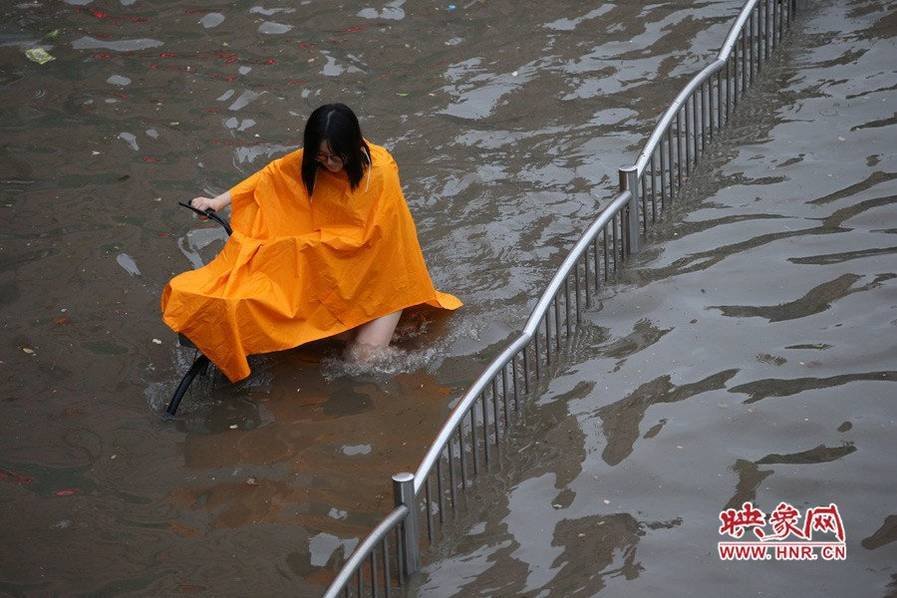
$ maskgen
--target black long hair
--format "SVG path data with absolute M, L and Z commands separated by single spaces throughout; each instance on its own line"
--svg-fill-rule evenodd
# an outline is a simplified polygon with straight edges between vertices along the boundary
M 352 110 L 342 103 L 333 103 L 320 106 L 311 113 L 305 126 L 303 144 L 304 149 L 301 170 L 301 176 L 310 198 L 313 193 L 317 170 L 321 167 L 316 159 L 322 141 L 327 141 L 333 154 L 341 158 L 352 190 L 356 189 L 363 178 L 365 168 L 370 166 L 370 150 L 362 135 L 358 119 Z

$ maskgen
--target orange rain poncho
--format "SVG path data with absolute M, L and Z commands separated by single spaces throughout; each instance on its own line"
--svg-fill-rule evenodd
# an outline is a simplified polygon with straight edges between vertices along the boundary
M 302 149 L 277 159 L 231 189 L 233 233 L 217 257 L 206 266 L 174 277 L 164 289 L 161 301 L 164 323 L 186 336 L 234 383 L 250 374 L 247 355 L 283 350 L 339 333 L 410 306 L 424 304 L 454 310 L 462 305 L 456 297 L 434 289 L 419 245 L 414 224 L 400 187 L 397 164 L 385 148 L 370 144 L 372 165 L 353 192 L 344 173 L 334 174 L 319 167 L 311 201 L 301 180 Z

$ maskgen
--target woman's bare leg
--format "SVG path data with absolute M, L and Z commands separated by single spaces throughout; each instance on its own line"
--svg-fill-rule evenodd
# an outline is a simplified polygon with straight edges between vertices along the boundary
M 402 313 L 401 310 L 367 323 L 357 328 L 355 338 L 348 351 L 352 359 L 365 360 L 369 359 L 374 349 L 386 347 L 390 344 L 394 331 Z

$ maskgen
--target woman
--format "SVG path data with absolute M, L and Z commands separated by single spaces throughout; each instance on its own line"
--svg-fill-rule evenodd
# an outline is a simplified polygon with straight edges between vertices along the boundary
M 316 109 L 309 118 L 304 133 L 304 147 L 278 159 L 221 195 L 192 199 L 194 208 L 221 210 L 231 205 L 233 233 L 218 256 L 205 267 L 181 274 L 170 281 L 162 295 L 163 320 L 175 331 L 184 334 L 234 382 L 250 375 L 246 355 L 287 349 L 318 339 L 338 335 L 351 341 L 349 355 L 366 360 L 374 350 L 388 345 L 403 309 L 422 304 L 454 310 L 462 304 L 457 298 L 434 289 L 417 240 L 415 227 L 400 188 L 397 166 L 387 150 L 364 140 L 356 115 L 344 104 L 327 104 Z

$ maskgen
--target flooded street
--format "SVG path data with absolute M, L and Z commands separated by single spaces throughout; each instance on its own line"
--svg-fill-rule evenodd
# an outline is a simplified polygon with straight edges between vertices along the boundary
M 503 471 L 490 486 L 479 490 L 468 515 L 432 558 L 418 587 L 426 596 L 588 596 L 596 594 L 654 596 L 897 596 L 897 440 L 894 384 L 897 380 L 897 242 L 897 153 L 894 146 L 897 103 L 897 9 L 865 3 L 824 2 L 803 18 L 778 64 L 771 67 L 692 182 L 693 199 L 662 226 L 616 288 L 607 294 L 570 350 L 566 363 L 518 432 Z M 848 540 L 845 562 L 722 562 L 716 544 L 733 538 L 720 535 L 720 511 L 740 508 L 746 500 L 769 514 L 781 500 L 803 510 L 837 504 Z
M 0 414 L 6 423 L 0 454 L 0 594 L 28 595 L 319 595 L 349 552 L 392 505 L 390 474 L 414 469 L 454 401 L 521 324 L 558 263 L 616 186 L 616 168 L 632 162 L 659 115 L 687 79 L 715 55 L 742 3 L 679 1 L 655 4 L 562 1 L 529 9 L 511 0 L 441 3 L 300 1 L 295 3 L 202 7 L 177 0 L 24 0 L 0 6 Z M 897 2 L 827 0 L 810 9 L 690 185 L 695 198 L 671 216 L 587 318 L 556 377 L 515 435 L 515 459 L 482 488 L 464 523 L 433 552 L 418 585 L 422 595 L 591 595 L 603 589 L 647 595 L 882 595 L 897 591 L 897 414 L 893 400 L 897 369 L 897 150 Z M 159 295 L 170 276 L 207 262 L 223 244 L 223 232 L 176 205 L 197 195 L 218 193 L 299 144 L 306 116 L 319 104 L 342 100 L 358 112 L 366 137 L 393 152 L 434 283 L 466 303 L 455 315 L 420 310 L 401 324 L 396 357 L 363 370 L 342 362 L 336 341 L 250 359 L 253 375 L 235 386 L 216 373 L 195 382 L 173 423 L 159 417 L 193 356 L 160 321 Z M 844 518 L 849 554 L 843 563 L 721 563 L 716 553 L 720 511 L 749 499 L 769 511 L 783 499 L 800 508 L 836 502 Z M 25 54 L 37 48 L 55 59 L 38 65 Z

